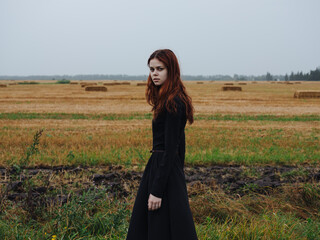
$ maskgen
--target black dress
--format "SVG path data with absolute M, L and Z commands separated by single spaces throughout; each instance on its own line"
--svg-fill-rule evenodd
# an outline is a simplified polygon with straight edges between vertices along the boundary
M 152 121 L 153 141 L 153 150 L 164 150 L 164 152 L 153 152 L 145 168 L 136 197 L 133 209 L 127 236 L 126 240 L 197 240 L 197 237 L 192 215 L 189 204 L 184 172 L 185 146 L 185 137 L 184 130 L 186 122 L 185 104 L 176 96 L 175 101 L 177 109 L 176 113 L 170 112 L 165 109 L 156 119 Z M 148 211 L 148 199 L 150 193 L 157 197 L 162 198 L 161 206 L 158 210 Z

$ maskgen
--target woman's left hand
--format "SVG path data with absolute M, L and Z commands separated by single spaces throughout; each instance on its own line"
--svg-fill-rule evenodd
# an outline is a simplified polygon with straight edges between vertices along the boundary
M 148 210 L 156 210 L 160 208 L 161 207 L 161 203 L 162 199 L 155 196 L 151 194 L 149 195 L 148 204 Z

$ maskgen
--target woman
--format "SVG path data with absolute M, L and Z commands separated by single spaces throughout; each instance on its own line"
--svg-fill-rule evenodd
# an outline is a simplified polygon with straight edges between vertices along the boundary
M 133 209 L 127 236 L 127 240 L 193 240 L 197 239 L 195 227 L 189 205 L 184 173 L 185 145 L 185 137 L 184 130 L 187 120 L 191 125 L 193 122 L 193 108 L 190 97 L 187 94 L 180 77 L 180 70 L 177 58 L 171 50 L 167 49 L 162 49 L 154 52 L 148 60 L 148 65 L 150 69 L 147 85 L 146 94 L 147 102 L 153 107 L 152 110 L 154 114 L 152 122 L 153 142 L 152 154 L 147 164 L 142 177 Z

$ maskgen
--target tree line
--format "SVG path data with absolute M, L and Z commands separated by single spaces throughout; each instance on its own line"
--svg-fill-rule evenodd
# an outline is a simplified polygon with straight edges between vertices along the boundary
M 308 73 L 304 73 L 301 71 L 296 73 L 292 72 L 289 76 L 288 74 L 282 75 L 273 75 L 268 72 L 264 75 L 254 76 L 256 75 L 242 75 L 234 74 L 233 76 L 227 75 L 182 75 L 182 80 L 198 80 L 202 81 L 219 80 L 237 80 L 244 81 L 248 80 L 261 81 L 272 81 L 276 80 L 285 81 L 320 81 L 320 66 L 314 70 L 312 70 Z M 134 75 L 114 74 L 112 75 L 108 74 L 81 74 L 76 75 L 42 75 L 20 76 L 0 76 L 0 80 L 141 80 L 147 80 L 148 75 Z

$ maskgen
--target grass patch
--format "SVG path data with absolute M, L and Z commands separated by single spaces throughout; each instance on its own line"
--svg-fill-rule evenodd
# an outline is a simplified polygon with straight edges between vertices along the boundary
M 15 113 L 0 113 L 0 119 L 7 120 L 33 119 L 76 119 L 99 120 L 121 120 L 152 119 L 152 114 L 150 113 L 142 114 L 144 113 L 122 114 L 80 114 L 58 113 L 29 113 L 17 112 Z M 264 115 L 249 115 L 243 114 L 227 115 L 215 114 L 213 115 L 195 115 L 195 120 L 204 120 L 227 121 L 236 121 L 240 122 L 253 121 L 264 121 L 287 122 L 291 122 L 289 121 L 297 122 L 320 121 L 320 115 L 310 115 L 288 116 Z
M 70 84 L 71 81 L 66 79 L 64 79 L 56 81 L 56 84 Z
M 186 128 L 186 164 L 221 164 L 228 163 L 249 165 L 254 164 L 282 164 L 293 165 L 305 163 L 310 164 L 318 164 L 320 160 L 319 138 L 320 130 L 315 128 L 307 131 L 302 130 L 274 128 L 264 129 L 246 129 L 234 127 L 227 128 L 211 126 L 205 127 L 197 127 L 192 125 Z M 85 166 L 113 163 L 127 165 L 132 164 L 142 166 L 147 162 L 150 155 L 149 151 L 152 147 L 152 133 L 150 123 L 145 125 L 131 125 L 127 122 L 122 122 L 119 126 L 114 125 L 110 126 L 90 127 L 79 127 L 45 128 L 38 146 L 38 150 L 28 161 L 29 166 L 34 166 L 38 164 L 55 165 L 64 165 L 77 164 Z M 34 129 L 9 126 L 2 126 L 0 133 L 0 165 L 19 164 L 22 155 L 25 155 L 25 149 L 32 144 L 34 134 L 38 129 Z M 291 173 L 295 175 L 300 173 Z

